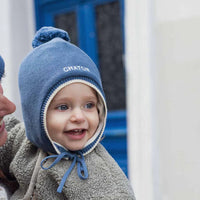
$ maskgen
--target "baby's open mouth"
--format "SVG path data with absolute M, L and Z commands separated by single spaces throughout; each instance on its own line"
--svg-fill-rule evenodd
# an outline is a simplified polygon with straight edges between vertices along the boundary
M 80 135 L 84 133 L 86 129 L 75 129 L 73 130 L 65 131 L 65 133 L 73 135 Z

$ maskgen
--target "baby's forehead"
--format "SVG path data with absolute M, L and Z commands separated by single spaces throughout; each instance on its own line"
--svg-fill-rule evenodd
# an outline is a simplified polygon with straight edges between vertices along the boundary
M 52 100 L 53 101 L 55 101 L 66 98 L 70 99 L 72 98 L 77 99 L 75 98 L 90 99 L 98 99 L 97 91 L 92 87 L 84 83 L 78 82 L 74 82 L 69 84 L 61 88 L 57 92 Z
M 84 82 L 84 83 L 80 81 L 81 82 L 77 81 L 79 82 L 73 82 L 69 84 L 68 84 L 62 88 L 61 89 L 59 92 L 66 91 L 64 90 L 71 91 L 69 90 L 74 91 L 74 90 L 82 92 L 83 91 L 90 93 L 92 93 L 96 94 L 97 91 L 92 87 L 88 84 Z

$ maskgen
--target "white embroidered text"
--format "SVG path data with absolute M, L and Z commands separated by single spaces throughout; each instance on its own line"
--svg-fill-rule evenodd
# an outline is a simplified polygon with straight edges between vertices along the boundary
M 65 72 L 73 71 L 77 70 L 88 71 L 89 72 L 90 71 L 89 68 L 82 66 L 66 66 L 68 67 L 64 67 L 63 70 Z

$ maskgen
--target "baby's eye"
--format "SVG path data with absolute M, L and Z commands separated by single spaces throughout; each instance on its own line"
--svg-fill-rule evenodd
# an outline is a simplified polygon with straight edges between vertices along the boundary
M 67 110 L 68 108 L 68 106 L 66 105 L 61 105 L 57 107 L 57 109 L 63 111 L 63 110 Z
M 86 104 L 85 107 L 86 109 L 90 109 L 95 107 L 95 103 L 91 102 L 90 102 Z

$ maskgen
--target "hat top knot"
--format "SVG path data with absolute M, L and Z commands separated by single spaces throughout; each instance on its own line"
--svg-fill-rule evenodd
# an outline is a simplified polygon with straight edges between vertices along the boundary
M 70 41 L 70 38 L 67 32 L 63 30 L 57 28 L 51 27 L 45 27 L 41 28 L 38 32 L 37 31 L 34 38 L 32 42 L 32 47 L 34 48 L 39 46 L 47 42 L 48 42 L 57 37 L 61 38 L 67 41 Z

